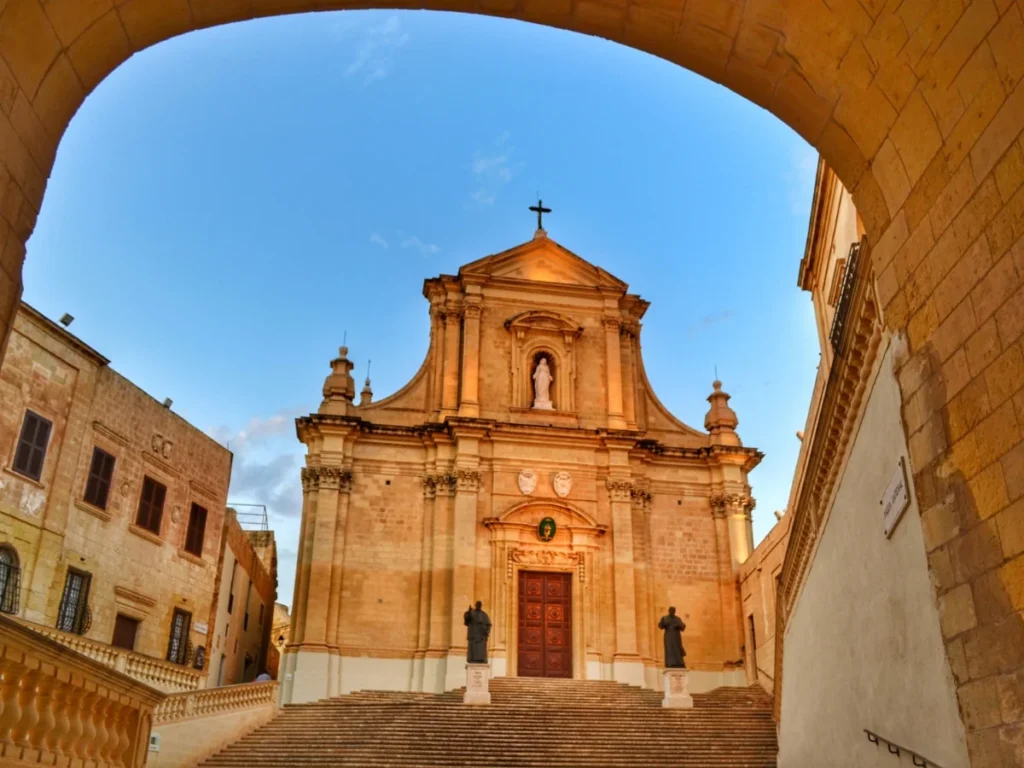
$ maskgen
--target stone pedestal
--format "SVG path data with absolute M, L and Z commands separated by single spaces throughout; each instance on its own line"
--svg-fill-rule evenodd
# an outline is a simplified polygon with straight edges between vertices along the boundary
M 466 663 L 467 678 L 463 702 L 470 705 L 485 705 L 491 703 L 491 697 L 488 688 L 490 673 L 489 663 Z
M 688 690 L 687 670 L 683 668 L 670 668 L 663 671 L 663 685 L 664 695 L 662 704 L 663 708 L 694 708 L 694 701 Z

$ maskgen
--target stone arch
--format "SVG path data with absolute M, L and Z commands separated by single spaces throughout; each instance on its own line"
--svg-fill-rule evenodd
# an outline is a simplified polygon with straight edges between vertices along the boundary
M 0 11 L 0 360 L 5 350 L 21 292 L 25 244 L 33 230 L 58 143 L 70 119 L 92 88 L 135 52 L 187 31 L 255 17 L 337 8 L 411 7 L 497 15 L 600 36 L 666 59 L 721 84 L 775 114 L 818 150 L 850 191 L 864 222 L 885 325 L 902 336 L 898 361 L 905 428 L 929 552 L 941 546 L 974 551 L 964 540 L 981 522 L 1009 510 L 1012 501 L 992 492 L 990 478 L 968 485 L 984 468 L 1005 464 L 1009 473 L 1021 471 L 1013 452 L 1024 437 L 1024 405 L 1014 405 L 1001 382 L 1020 378 L 1006 369 L 1023 333 L 1024 286 L 1011 251 L 1024 252 L 1024 47 L 1019 43 L 1024 27 L 1023 0 L 980 0 L 947 3 L 869 0 L 589 0 L 567 1 L 431 0 L 411 5 L 385 1 L 285 0 L 132 0 L 82 3 L 69 0 L 8 0 Z M 996 656 L 1022 629 L 1014 610 L 1024 607 L 1004 589 L 977 621 L 976 656 Z M 986 329 L 1001 307 L 1007 307 L 998 328 L 999 354 L 982 359 L 968 353 L 968 340 Z M 994 381 L 996 396 L 963 389 L 965 379 Z M 934 572 L 941 600 L 953 587 L 942 573 Z M 1024 554 L 1016 551 L 1002 558 L 1016 568 Z M 966 583 L 986 577 L 965 566 Z M 962 500 L 952 514 L 944 505 L 945 498 Z M 984 339 L 974 347 L 993 347 Z
M 592 515 L 576 505 L 561 499 L 530 499 L 515 503 L 503 512 L 497 520 L 502 523 L 510 523 L 517 522 L 525 514 L 550 510 L 556 510 L 567 515 L 572 523 L 582 526 L 598 529 L 604 529 Z

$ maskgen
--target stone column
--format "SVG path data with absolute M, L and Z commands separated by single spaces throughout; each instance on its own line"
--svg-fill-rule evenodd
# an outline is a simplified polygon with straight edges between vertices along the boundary
M 618 430 L 626 428 L 626 422 L 623 415 L 623 396 L 621 362 L 620 323 L 617 318 L 605 317 L 603 323 L 605 333 L 606 349 L 608 428 Z
M 465 627 L 463 623 L 463 615 L 468 606 L 480 598 L 475 593 L 475 560 L 477 517 L 477 496 L 481 479 L 481 473 L 474 469 L 457 469 L 456 474 L 456 492 L 454 508 L 452 539 L 452 575 L 450 640 L 445 689 L 450 690 L 464 685 L 465 660 L 467 649 Z M 493 612 L 495 607 L 491 606 L 484 609 Z
M 462 379 L 459 412 L 459 417 L 472 418 L 478 418 L 480 413 L 478 392 L 479 388 L 479 356 L 481 307 L 479 305 L 479 297 L 474 296 L 475 302 L 467 305 L 464 310 L 462 358 Z
M 430 337 L 430 343 L 433 354 L 432 367 L 428 398 L 427 402 L 431 412 L 435 416 L 439 413 L 442 407 L 444 370 L 445 322 L 445 311 L 442 305 L 432 303 L 430 311 L 431 326 Z
M 651 610 L 651 578 L 650 567 L 649 516 L 652 496 L 646 488 L 646 481 L 635 482 L 631 497 L 634 540 L 633 554 L 636 590 L 636 606 L 638 641 L 638 652 L 644 660 L 655 659 L 652 634 L 657 620 Z M 645 684 L 654 687 L 655 679 L 647 680 L 645 671 Z
M 461 329 L 461 312 L 453 308 L 447 308 L 445 314 L 445 334 L 443 375 L 442 382 L 442 416 L 455 415 L 458 409 L 459 369 L 459 353 Z
M 301 472 L 301 478 L 303 493 L 303 505 L 298 546 L 296 575 L 290 636 L 290 644 L 295 645 L 302 642 L 305 631 L 305 621 L 311 558 L 312 530 L 315 523 L 319 488 L 319 472 L 317 467 L 304 467 Z
M 632 519 L 632 482 L 628 477 L 614 476 L 606 479 L 606 485 L 610 498 L 613 543 L 613 588 L 615 611 L 615 652 L 613 658 L 614 680 L 637 685 L 644 685 L 643 665 L 638 654 L 637 641 L 636 588 L 635 582 Z

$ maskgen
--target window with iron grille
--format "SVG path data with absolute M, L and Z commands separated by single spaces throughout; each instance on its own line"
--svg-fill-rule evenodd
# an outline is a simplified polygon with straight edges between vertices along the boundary
M 53 423 L 30 410 L 26 411 L 12 468 L 14 472 L 37 481 L 41 478 L 48 443 Z
M 163 508 L 166 494 L 166 486 L 149 477 L 145 476 L 143 483 L 136 522 L 138 526 L 159 535 L 161 525 Z
M 171 627 L 167 655 L 167 660 L 182 665 L 187 664 L 189 659 L 189 645 L 188 640 L 192 614 L 175 607 Z
M 88 629 L 90 621 L 90 615 L 88 607 L 88 595 L 91 579 L 91 574 L 69 567 L 67 574 L 58 614 L 57 629 L 78 634 L 84 634 Z
M 845 335 L 846 326 L 857 278 L 858 258 L 860 251 L 860 242 L 852 243 L 846 262 L 830 335 L 830 342 L 837 355 L 841 353 L 841 348 Z
M 11 614 L 17 614 L 19 609 L 20 581 L 20 574 L 19 559 L 15 550 L 8 546 L 1 546 L 0 551 L 0 612 Z
M 94 448 L 83 499 L 88 503 L 101 509 L 106 509 L 109 491 L 115 460 L 113 456 L 98 447 Z
M 195 503 L 192 503 L 186 536 L 185 549 L 188 552 L 199 557 L 202 557 L 206 522 L 207 516 L 207 510 Z
M 251 578 L 248 583 L 246 598 L 245 608 L 244 612 L 243 631 L 247 631 L 248 626 L 249 614 L 249 607 L 251 591 L 252 587 L 252 583 Z

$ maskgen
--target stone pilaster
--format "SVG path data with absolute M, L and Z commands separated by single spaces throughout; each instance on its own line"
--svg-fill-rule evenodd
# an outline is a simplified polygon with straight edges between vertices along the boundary
M 606 349 L 608 428 L 618 430 L 626 428 L 626 423 L 623 413 L 623 396 L 620 333 L 620 321 L 613 317 L 604 317 L 603 324 L 605 333 Z
M 456 415 L 458 408 L 459 366 L 459 355 L 461 328 L 461 312 L 453 308 L 447 308 L 444 316 L 445 328 L 444 361 L 444 371 L 442 381 L 442 416 Z
M 627 477 L 608 477 L 606 481 L 610 504 L 612 526 L 613 582 L 615 629 L 615 651 L 613 659 L 615 679 L 621 682 L 629 682 L 639 685 L 643 685 L 643 670 L 638 653 L 637 639 L 636 586 L 635 580 L 632 511 L 633 482 Z
M 341 610 L 341 598 L 342 576 L 344 569 L 344 557 L 347 529 L 348 512 L 353 482 L 352 473 L 346 469 L 342 469 L 338 478 L 337 497 L 337 511 L 334 529 L 333 551 L 327 624 L 327 643 L 333 647 L 339 646 L 339 629 Z
M 481 481 L 481 473 L 474 469 L 457 469 L 456 474 L 456 491 L 454 507 L 452 538 L 452 567 L 451 622 L 449 654 L 449 678 L 458 677 L 461 672 L 457 664 L 452 664 L 451 656 L 464 656 L 466 648 L 463 614 L 467 607 L 481 597 L 475 594 L 475 560 L 477 517 L 477 499 Z M 456 685 L 447 687 L 456 687 L 462 683 L 456 680 Z
M 479 297 L 475 296 L 476 303 L 466 304 L 464 311 L 462 357 L 462 381 L 459 413 L 459 417 L 474 418 L 479 417 L 480 412 L 479 399 L 480 323 L 481 310 Z

